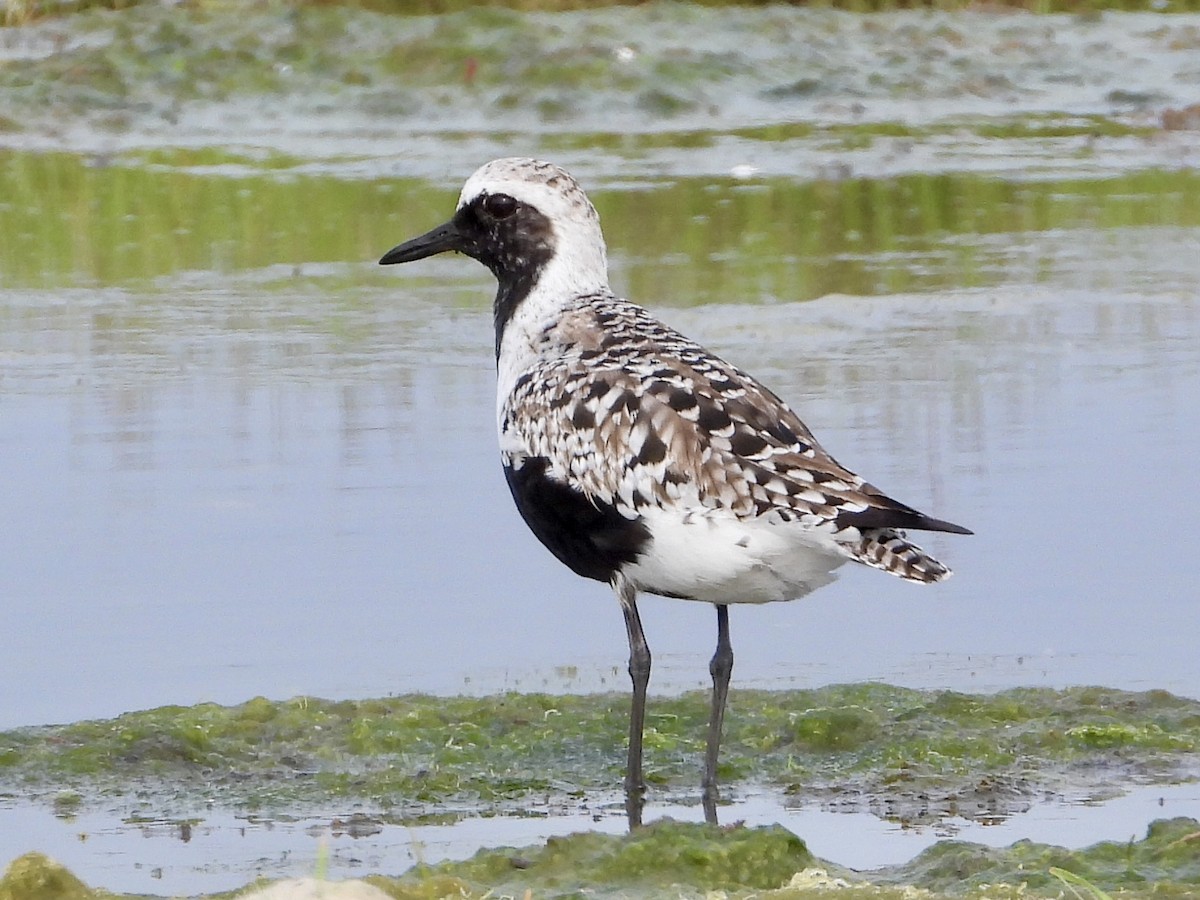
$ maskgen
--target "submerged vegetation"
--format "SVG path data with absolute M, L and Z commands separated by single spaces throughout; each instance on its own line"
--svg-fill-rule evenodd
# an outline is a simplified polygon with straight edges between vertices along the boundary
M 681 178 L 632 190 L 593 191 L 620 277 L 629 293 L 664 304 L 741 300 L 796 301 L 835 292 L 865 295 L 958 287 L 984 287 L 1017 277 L 1050 278 L 1057 265 L 1036 238 L 1040 232 L 1200 226 L 1200 174 L 1183 169 L 1145 171 L 1104 178 L 1043 179 L 1022 183 L 966 173 L 914 174 L 889 179 L 759 180 L 750 186 L 732 178 Z M 287 156 L 252 157 L 213 149 L 159 150 L 130 153 L 106 166 L 70 154 L 0 153 L 0 234 L 0 288 L 72 288 L 147 284 L 179 273 L 209 271 L 230 275 L 278 267 L 279 278 L 288 283 L 296 267 L 348 262 L 361 283 L 384 283 L 391 276 L 371 264 L 385 249 L 419 224 L 440 221 L 453 203 L 453 192 L 418 180 L 340 178 L 332 174 L 309 174 Z M 456 295 L 461 302 L 480 306 L 491 298 L 482 278 L 464 266 Z M 996 244 L 995 235 L 1030 235 L 1027 253 L 1014 256 L 1012 243 Z M 850 127 L 830 133 L 852 137 Z

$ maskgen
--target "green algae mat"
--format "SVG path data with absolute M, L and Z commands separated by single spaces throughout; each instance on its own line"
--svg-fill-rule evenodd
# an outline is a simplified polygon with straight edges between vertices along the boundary
M 392 823 L 515 812 L 545 797 L 575 798 L 612 791 L 621 779 L 627 699 L 622 695 L 567 696 L 510 694 L 479 698 L 414 695 L 361 701 L 255 699 L 238 706 L 165 707 L 104 720 L 0 732 L 0 792 L 53 805 L 61 813 L 132 803 L 146 816 L 188 800 L 271 814 L 352 797 Z M 751 784 L 807 803 L 848 798 L 906 824 L 1012 814 L 1058 792 L 1087 790 L 1095 796 L 1115 796 L 1128 786 L 1185 782 L 1200 772 L 1200 702 L 1157 691 L 1134 693 L 1102 688 L 1020 689 L 989 695 L 918 691 L 875 683 L 786 692 L 740 691 L 732 696 L 722 774 L 732 793 Z M 392 897 L 494 896 L 702 896 L 717 890 L 732 896 L 942 896 L 1189 896 L 1200 891 L 1200 822 L 1183 818 L 1154 822 L 1142 840 L 1100 844 L 1078 851 L 1025 841 L 1000 849 L 946 839 L 904 865 L 859 874 L 813 858 L 801 836 L 777 826 L 717 828 L 665 820 L 629 835 L 576 834 L 524 849 L 484 849 L 470 860 L 418 867 L 398 878 L 372 877 Z M 707 696 L 701 692 L 652 702 L 647 729 L 647 761 L 652 796 L 693 795 L 702 752 Z M 44 857 L 32 853 L 13 861 L 0 884 L 0 898 L 105 897 Z
M 503 811 L 538 795 L 613 790 L 623 771 L 628 699 L 623 695 L 507 694 L 484 698 L 416 695 L 338 703 L 306 697 L 280 702 L 258 698 L 238 706 L 164 707 L 103 720 L 0 732 L 0 787 L 50 799 L 64 794 L 177 798 L 186 791 L 235 807 L 260 809 L 349 797 L 366 799 L 415 817 L 465 804 L 473 813 Z M 795 692 L 735 691 L 724 741 L 723 784 L 754 783 L 811 801 L 855 792 L 864 797 L 887 797 L 894 811 L 913 806 L 905 821 L 949 815 L 1006 815 L 1049 791 L 1185 781 L 1200 773 L 1200 702 L 1157 691 L 1134 693 L 1105 688 L 1019 689 L 988 695 L 920 691 L 870 683 Z M 648 711 L 646 735 L 647 777 L 653 791 L 692 791 L 703 752 L 708 697 L 702 692 L 655 700 Z

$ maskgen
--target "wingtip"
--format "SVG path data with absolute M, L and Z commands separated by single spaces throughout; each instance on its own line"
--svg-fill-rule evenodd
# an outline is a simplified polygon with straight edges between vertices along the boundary
M 932 531 L 963 535 L 973 535 L 974 531 L 951 522 L 922 515 L 920 522 L 904 526 L 915 530 Z

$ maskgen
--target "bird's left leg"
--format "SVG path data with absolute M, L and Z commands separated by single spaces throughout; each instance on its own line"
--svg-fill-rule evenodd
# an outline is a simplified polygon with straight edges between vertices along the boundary
M 716 806 L 718 798 L 717 775 L 718 758 L 725 710 L 733 663 L 733 655 L 729 634 L 727 605 L 716 605 L 718 621 L 718 643 L 709 667 L 713 682 L 712 700 L 708 734 L 702 797 L 706 823 L 717 824 Z
M 651 666 L 651 655 L 645 638 L 636 604 L 636 589 L 619 573 L 613 583 L 625 620 L 630 651 L 629 668 L 633 689 L 631 709 L 628 753 L 625 784 L 627 817 L 631 829 L 641 826 L 646 788 L 643 773 L 643 737 L 647 688 Z

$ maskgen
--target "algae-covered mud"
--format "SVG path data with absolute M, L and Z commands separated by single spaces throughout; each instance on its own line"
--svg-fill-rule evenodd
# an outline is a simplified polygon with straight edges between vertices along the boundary
M 227 811 L 239 811 L 243 830 L 276 822 L 298 857 L 339 876 L 353 874 L 358 853 L 379 875 L 398 874 L 397 857 L 422 863 L 405 877 L 378 882 L 401 898 L 534 890 L 536 896 L 564 896 L 581 889 L 649 896 L 678 884 L 683 893 L 782 889 L 781 898 L 855 882 L 866 896 L 891 896 L 893 886 L 962 892 L 998 882 L 1013 888 L 980 896 L 1055 895 L 1061 886 L 1049 869 L 1062 867 L 1104 887 L 1152 888 L 1165 896 L 1200 883 L 1200 823 L 1186 817 L 1155 824 L 1144 840 L 1071 850 L 1029 842 L 990 848 L 967 841 L 945 841 L 905 862 L 854 873 L 836 860 L 818 860 L 800 837 L 776 824 L 719 829 L 662 822 L 625 839 L 612 833 L 621 826 L 621 803 L 610 788 L 621 772 L 626 703 L 624 697 L 513 694 L 476 699 L 417 696 L 335 703 L 305 697 L 278 703 L 259 698 L 236 707 L 168 707 L 108 720 L 0 733 L 0 790 L 44 803 L 82 838 L 106 843 L 105 830 L 123 829 L 154 841 L 144 860 L 170 892 L 242 883 L 252 874 L 277 877 L 290 871 L 284 860 L 230 861 L 189 873 L 182 847 L 208 848 L 239 849 L 218 827 Z M 1160 797 L 1175 796 L 1169 785 L 1200 774 L 1200 703 L 1159 692 L 1136 694 L 1097 688 L 1057 691 L 1022 689 L 989 696 L 907 690 L 875 684 L 796 692 L 738 692 L 733 699 L 722 775 L 730 784 L 728 814 L 755 810 L 740 798 L 767 790 L 798 807 L 868 811 L 897 827 L 937 826 L 944 835 L 972 820 L 999 823 L 1038 804 L 1071 797 L 1111 798 L 1133 785 L 1154 786 Z M 646 736 L 652 799 L 673 799 L 685 816 L 693 814 L 706 697 L 690 694 L 654 702 Z M 576 814 L 578 834 L 517 850 L 485 851 L 462 863 L 463 845 L 444 851 L 438 833 L 480 814 L 551 823 L 554 810 Z M 319 840 L 336 846 L 321 862 Z M 307 835 L 287 828 L 305 821 Z
M 481 698 L 438 698 L 420 694 L 374 701 L 254 700 L 239 706 L 166 707 L 105 720 L 0 733 L 0 776 L 26 796 L 63 799 L 64 791 L 137 805 L 142 814 L 159 819 L 190 798 L 241 808 L 270 810 L 347 798 L 379 804 L 394 817 L 417 820 L 433 814 L 518 812 L 535 799 L 578 797 L 612 787 L 620 771 L 627 702 L 618 695 L 511 694 Z M 1134 694 L 1103 688 L 1013 690 L 993 695 L 930 693 L 869 683 L 795 692 L 740 692 L 726 733 L 730 750 L 721 767 L 729 782 L 767 785 L 802 800 L 869 809 L 885 817 L 912 824 L 937 822 L 947 817 L 1004 818 L 1058 791 L 1085 790 L 1093 797 L 1119 793 L 1122 785 L 1176 782 L 1200 775 L 1200 703 L 1161 692 Z M 648 783 L 669 794 L 691 793 L 696 757 L 702 751 L 706 698 L 699 693 L 656 700 L 647 729 Z

